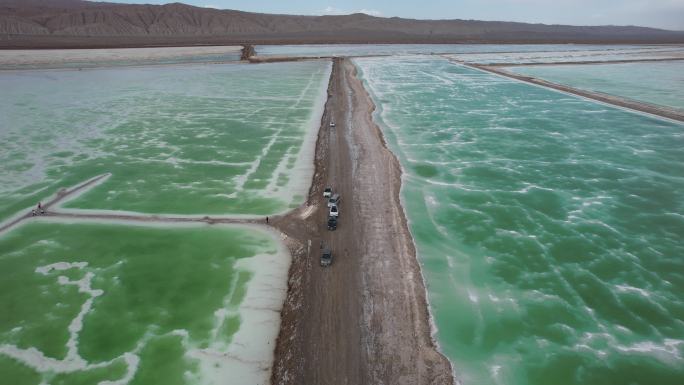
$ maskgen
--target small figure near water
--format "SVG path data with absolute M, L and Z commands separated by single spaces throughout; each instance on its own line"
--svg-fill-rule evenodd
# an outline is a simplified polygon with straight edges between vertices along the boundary
M 37 206 L 38 207 L 31 210 L 31 215 L 34 216 L 46 214 L 45 213 L 44 207 L 43 207 L 41 202 L 38 202 Z
M 270 223 L 269 222 L 269 218 L 270 217 L 266 216 L 266 224 Z

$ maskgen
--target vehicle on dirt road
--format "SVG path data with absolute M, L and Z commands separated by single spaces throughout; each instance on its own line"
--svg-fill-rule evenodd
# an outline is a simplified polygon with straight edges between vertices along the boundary
M 329 198 L 328 203 L 328 207 L 331 207 L 335 205 L 338 205 L 340 200 L 341 199 L 340 194 L 334 194 Z
M 337 217 L 329 217 L 327 224 L 327 227 L 329 231 L 333 231 L 336 230 L 338 222 L 337 219 Z
M 330 198 L 332 194 L 332 187 L 328 186 L 324 188 L 323 197 L 326 198 Z
M 334 122 L 330 122 L 330 127 L 333 128 L 336 126 Z
M 337 205 L 330 206 L 329 217 L 334 218 L 340 217 L 339 216 L 339 210 Z
M 321 253 L 320 264 L 323 268 L 324 267 L 330 266 L 332 263 L 332 253 L 330 249 L 327 248 Z

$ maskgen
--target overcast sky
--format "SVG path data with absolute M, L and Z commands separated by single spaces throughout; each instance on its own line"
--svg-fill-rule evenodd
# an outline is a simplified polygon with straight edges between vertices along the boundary
M 185 0 L 181 2 L 198 6 L 258 12 L 312 15 L 331 14 L 343 14 L 359 12 L 386 17 L 394 16 L 424 19 L 469 19 L 514 21 L 553 24 L 596 25 L 637 25 L 680 30 L 684 30 L 684 0 L 343 0 L 332 1 L 310 0 Z M 117 2 L 162 4 L 173 1 L 145 0 L 108 0 Z

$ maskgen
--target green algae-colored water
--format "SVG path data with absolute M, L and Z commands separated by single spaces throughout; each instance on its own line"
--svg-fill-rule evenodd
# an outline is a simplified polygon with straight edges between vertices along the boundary
M 268 65 L 199 65 L 98 69 L 82 71 L 21 71 L 0 73 L 0 221 L 11 217 L 64 188 L 74 186 L 101 174 L 112 174 L 103 182 L 63 203 L 62 210 L 187 214 L 268 214 L 293 208 L 303 201 L 312 173 L 313 145 L 325 98 L 330 62 L 309 62 Z M 108 224 L 91 221 L 40 218 L 0 235 L 0 383 L 29 384 L 196 384 L 209 385 L 226 383 L 267 384 L 280 320 L 278 311 L 285 297 L 290 255 L 273 235 L 251 227 Z
M 437 332 L 435 336 L 444 353 L 453 361 L 457 378 L 464 384 L 556 385 L 571 384 L 684 384 L 684 130 L 684 126 L 620 110 L 460 66 L 436 58 L 355 59 L 377 106 L 376 117 L 405 170 L 402 196 L 423 269 Z
M 216 227 L 146 227 L 99 224 L 71 224 L 35 221 L 0 237 L 0 351 L 0 383 L 13 385 L 36 384 L 94 384 L 109 380 L 113 384 L 211 384 L 216 373 L 227 369 L 238 383 L 256 383 L 244 373 L 250 371 L 236 363 L 240 357 L 256 365 L 254 372 L 262 371 L 253 355 L 245 350 L 263 350 L 272 355 L 272 346 L 249 333 L 255 324 L 259 325 L 258 335 L 274 336 L 278 329 L 278 315 L 267 309 L 256 317 L 240 307 L 244 302 L 253 307 L 264 301 L 259 296 L 282 303 L 286 288 L 287 263 L 271 263 L 277 270 L 268 274 L 272 284 L 257 289 L 258 297 L 247 298 L 250 284 L 269 259 L 284 259 L 270 235 L 251 229 Z M 249 349 L 235 345 L 235 338 L 241 339 L 238 344 L 252 343 Z M 223 357 L 219 360 L 205 363 L 210 357 Z
M 282 211 L 302 203 L 312 170 L 312 143 L 322 111 L 330 65 L 327 61 L 258 65 L 239 64 L 100 69 L 81 71 L 21 71 L 0 73 L 0 176 L 0 221 L 57 192 L 59 188 L 72 186 L 108 171 L 113 175 L 103 184 L 67 204 L 70 208 L 115 210 L 151 213 L 196 214 L 266 214 Z
M 594 65 L 525 66 L 507 68 L 512 72 L 535 77 L 581 89 L 606 93 L 639 101 L 674 108 L 684 111 L 684 61 L 673 61 L 671 62 L 606 64 Z

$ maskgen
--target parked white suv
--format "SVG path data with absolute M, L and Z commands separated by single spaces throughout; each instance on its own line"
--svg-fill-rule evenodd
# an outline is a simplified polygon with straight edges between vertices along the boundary
M 329 213 L 329 217 L 333 217 L 337 218 L 339 215 L 339 210 L 337 205 L 332 205 L 330 208 Z

